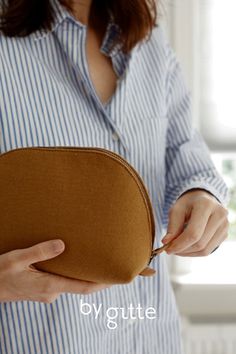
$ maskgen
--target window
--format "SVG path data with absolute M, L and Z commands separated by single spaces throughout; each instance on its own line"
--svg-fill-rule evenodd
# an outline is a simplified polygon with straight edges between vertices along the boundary
M 199 8 L 199 25 L 200 37 L 199 50 L 200 48 L 199 67 L 200 81 L 199 85 L 201 88 L 199 97 L 200 105 L 200 128 L 203 135 L 209 146 L 213 150 L 236 150 L 236 107 L 235 103 L 236 83 L 236 42 L 235 38 L 236 28 L 235 16 L 236 10 L 236 2 L 233 0 L 227 0 L 223 3 L 219 0 L 201 0 Z

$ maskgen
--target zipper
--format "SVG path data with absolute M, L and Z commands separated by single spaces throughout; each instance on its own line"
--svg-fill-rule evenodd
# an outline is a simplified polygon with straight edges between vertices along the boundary
M 82 147 L 74 147 L 70 146 L 66 147 L 59 146 L 51 148 L 52 147 L 42 147 L 38 146 L 36 147 L 26 147 L 14 149 L 1 154 L 1 157 L 12 152 L 17 150 L 32 149 L 36 150 L 38 149 L 51 150 L 51 151 L 60 149 L 63 150 L 73 150 L 78 151 L 78 150 L 99 152 L 104 154 L 113 158 L 124 166 L 127 167 L 126 168 L 134 178 L 140 188 L 142 195 L 148 211 L 148 215 L 150 224 L 152 240 L 151 241 L 151 249 L 148 266 L 152 260 L 155 256 L 161 252 L 163 247 L 153 250 L 153 246 L 155 237 L 155 224 L 152 206 L 148 192 L 141 178 L 135 169 L 122 157 L 118 154 L 110 150 L 104 148 Z

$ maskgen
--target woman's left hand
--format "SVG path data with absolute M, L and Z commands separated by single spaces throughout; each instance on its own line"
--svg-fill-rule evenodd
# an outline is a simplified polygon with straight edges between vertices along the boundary
M 228 212 L 226 208 L 222 206 L 214 196 L 205 190 L 199 189 L 186 191 L 175 203 L 169 210 L 169 221 L 167 233 L 161 241 L 165 244 L 171 242 L 170 246 L 165 250 L 169 254 L 173 253 L 177 255 L 189 257 L 196 256 L 207 256 L 219 246 L 227 237 L 229 224 L 227 216 Z

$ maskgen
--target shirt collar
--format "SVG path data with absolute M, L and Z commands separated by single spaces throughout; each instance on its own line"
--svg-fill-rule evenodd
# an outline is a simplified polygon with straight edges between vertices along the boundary
M 62 6 L 58 0 L 49 0 L 54 12 L 53 18 L 51 26 L 51 30 L 41 29 L 38 30 L 33 33 L 32 36 L 35 41 L 40 40 L 46 37 L 57 28 L 57 26 L 61 24 L 66 18 L 70 18 L 74 19 L 73 15 L 63 6 Z M 84 25 L 78 21 L 77 20 L 78 25 L 82 27 L 84 27 Z
M 112 16 L 111 16 L 100 48 L 101 52 L 107 56 L 111 57 L 116 64 L 117 69 L 116 70 L 120 77 L 125 70 L 130 58 L 130 54 L 125 54 L 121 49 L 121 44 L 119 43 L 113 45 L 116 37 L 119 33 L 119 27 L 114 21 Z M 54 12 L 54 16 L 51 27 L 51 30 L 41 29 L 36 31 L 32 34 L 34 41 L 40 40 L 47 37 L 51 33 L 56 30 L 56 29 L 64 20 L 69 18 L 77 24 L 81 29 L 87 26 L 76 19 L 72 13 L 68 10 L 57 0 L 49 0 Z

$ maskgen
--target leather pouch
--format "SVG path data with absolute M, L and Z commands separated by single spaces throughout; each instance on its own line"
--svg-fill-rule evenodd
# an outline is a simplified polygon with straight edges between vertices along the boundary
M 25 147 L 11 150 L 0 155 L 0 255 L 12 250 L 29 247 L 43 241 L 59 238 L 65 242 L 65 251 L 55 258 L 34 264 L 37 269 L 48 272 L 72 278 L 109 284 L 129 283 L 138 275 L 151 275 L 156 272 L 147 267 L 154 256 L 159 253 L 158 249 L 153 250 L 155 227 L 152 207 L 147 190 L 141 178 L 134 168 L 121 156 L 111 151 L 102 148 L 82 147 Z

